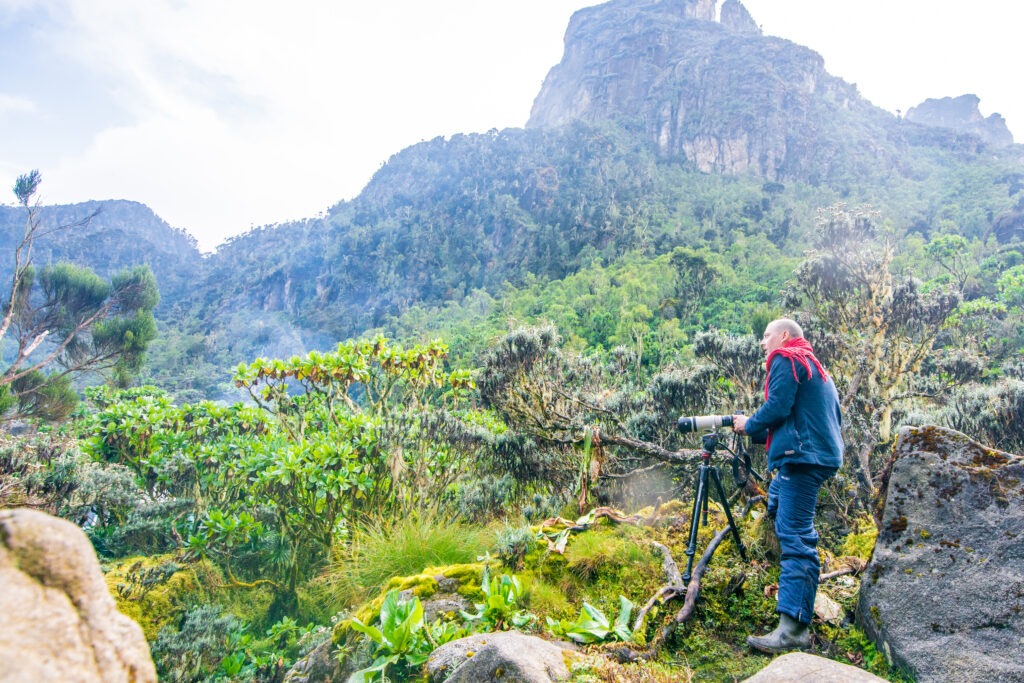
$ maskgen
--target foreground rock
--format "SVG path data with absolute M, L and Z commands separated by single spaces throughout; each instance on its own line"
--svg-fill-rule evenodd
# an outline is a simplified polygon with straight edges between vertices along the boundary
M 336 646 L 329 638 L 293 665 L 284 678 L 284 683 L 330 683 L 334 681 L 347 681 L 350 675 L 357 669 L 353 662 L 340 662 L 334 654 Z
M 794 681 L 812 681 L 816 683 L 869 683 L 884 682 L 885 680 L 855 667 L 817 656 L 803 653 L 790 653 L 774 659 L 767 667 L 745 681 L 748 683 L 788 683 Z
M 497 632 L 470 636 L 442 645 L 430 657 L 426 665 L 431 683 L 479 683 L 483 681 L 505 681 L 519 683 L 547 683 L 569 679 L 569 673 L 565 660 L 566 650 L 551 642 L 535 637 L 516 632 Z
M 1024 681 L 1024 659 L 1020 658 L 1024 641 L 1024 458 L 987 448 L 954 431 L 935 427 L 901 429 L 877 543 L 862 581 L 857 620 L 888 659 L 922 683 L 930 681 Z
M 157 680 L 147 643 L 139 626 L 116 609 L 115 601 L 109 593 L 91 544 L 79 528 L 69 522 L 29 509 L 0 510 L 0 663 L 0 681 L 111 683 L 126 681 L 139 683 Z

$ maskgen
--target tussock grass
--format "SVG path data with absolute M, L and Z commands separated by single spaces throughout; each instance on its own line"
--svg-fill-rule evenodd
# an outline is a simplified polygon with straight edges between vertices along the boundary
M 389 579 L 399 576 L 409 576 L 421 573 L 427 567 L 471 563 L 490 549 L 494 542 L 494 532 L 484 528 L 468 526 L 437 514 L 422 513 L 395 520 L 369 519 L 352 527 L 347 543 L 334 549 L 332 560 L 317 584 L 335 609 L 341 609 L 358 603 L 379 592 Z

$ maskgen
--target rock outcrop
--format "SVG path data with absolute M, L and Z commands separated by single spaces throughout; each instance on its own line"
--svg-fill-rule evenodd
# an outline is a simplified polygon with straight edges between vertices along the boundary
M 566 650 L 551 642 L 533 636 L 511 631 L 475 635 L 450 642 L 440 647 L 432 653 L 426 665 L 430 681 L 434 683 L 472 683 L 501 680 L 516 681 L 520 683 L 546 683 L 568 679 L 569 671 L 565 661 Z
M 1024 681 L 1024 661 L 1020 656 L 1024 635 L 1024 458 L 985 447 L 957 432 L 937 427 L 904 427 L 899 434 L 880 530 L 874 554 L 863 576 L 857 616 L 860 624 L 888 659 L 922 683 L 930 681 L 986 682 L 993 681 Z
M 817 683 L 880 683 L 886 680 L 855 667 L 821 657 L 804 653 L 790 653 L 774 659 L 767 667 L 745 681 L 745 683 L 789 683 L 793 681 L 805 681 Z
M 849 173 L 852 166 L 888 167 L 895 157 L 890 135 L 897 119 L 860 98 L 854 86 L 826 73 L 822 57 L 810 49 L 763 34 L 739 0 L 726 0 L 719 20 L 700 3 L 681 1 L 615 0 L 574 13 L 566 33 L 563 59 L 549 73 L 533 105 L 528 127 L 552 128 L 574 121 L 614 121 L 642 129 L 645 136 L 665 158 L 684 157 L 705 172 L 752 173 L 774 180 L 796 178 L 815 182 Z
M 998 215 L 993 222 L 992 229 L 993 233 L 1001 244 L 1007 244 L 1024 239 L 1024 195 L 1022 195 L 1016 206 Z
M 730 31 L 737 33 L 742 33 L 761 34 L 762 32 L 760 28 L 742 3 L 738 0 L 725 0 L 722 6 L 720 18 L 721 24 Z
M 954 98 L 928 99 L 919 105 L 908 110 L 905 119 L 917 124 L 948 129 L 978 136 L 985 143 L 995 147 L 1006 147 L 1012 145 L 1014 141 L 1003 117 L 997 113 L 983 118 L 979 108 L 980 99 L 975 94 L 967 94 Z
M 109 593 L 91 544 L 79 528 L 69 522 L 29 509 L 0 510 L 0 682 L 51 682 L 111 683 L 120 682 L 142 683 L 157 680 L 147 644 L 140 626 L 116 610 L 115 601 Z

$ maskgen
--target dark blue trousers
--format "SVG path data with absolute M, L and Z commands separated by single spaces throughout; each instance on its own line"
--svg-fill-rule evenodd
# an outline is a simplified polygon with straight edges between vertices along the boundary
M 837 468 L 803 464 L 784 464 L 771 481 L 768 494 L 768 514 L 774 518 L 775 530 L 781 546 L 781 571 L 779 583 L 777 612 L 784 613 L 802 623 L 808 624 L 812 621 L 820 567 L 817 545 L 819 538 L 813 524 L 819 490 L 824 482 L 837 472 Z

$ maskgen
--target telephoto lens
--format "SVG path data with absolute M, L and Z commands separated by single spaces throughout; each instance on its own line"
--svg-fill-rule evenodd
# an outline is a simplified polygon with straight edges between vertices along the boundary
M 704 430 L 715 429 L 722 426 L 732 426 L 733 422 L 733 415 L 722 415 L 716 416 L 712 415 L 710 416 L 681 416 L 677 422 L 677 426 L 680 432 L 684 433 L 688 433 L 700 430 Z

